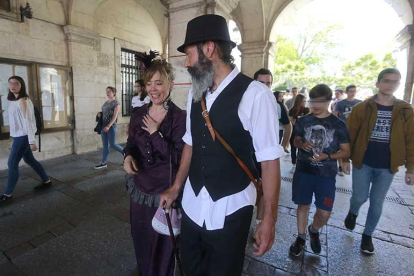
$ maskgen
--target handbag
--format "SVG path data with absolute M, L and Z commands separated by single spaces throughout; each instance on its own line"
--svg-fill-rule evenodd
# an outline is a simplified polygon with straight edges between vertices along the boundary
M 202 115 L 206 121 L 206 125 L 208 128 L 213 140 L 217 137 L 222 144 L 235 158 L 238 163 L 248 176 L 253 184 L 255 185 L 257 192 L 256 207 L 257 205 L 257 213 L 256 217 L 258 220 L 262 220 L 264 216 L 264 204 L 263 197 L 262 182 L 260 178 L 256 180 L 251 172 L 241 159 L 237 157 L 236 153 L 234 151 L 231 147 L 212 126 L 206 106 L 205 101 L 203 96 L 201 99 Z

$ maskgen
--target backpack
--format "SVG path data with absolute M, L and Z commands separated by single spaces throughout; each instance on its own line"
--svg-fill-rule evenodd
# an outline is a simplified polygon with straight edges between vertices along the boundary
M 34 106 L 34 114 L 36 122 L 36 126 L 37 130 L 35 134 L 35 135 L 39 135 L 41 131 L 42 123 L 43 119 L 42 121 L 42 117 L 40 113 L 40 112 L 37 107 Z

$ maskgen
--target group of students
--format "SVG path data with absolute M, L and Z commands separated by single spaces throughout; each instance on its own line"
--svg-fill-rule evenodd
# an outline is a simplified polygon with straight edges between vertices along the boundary
M 236 45 L 230 38 L 226 20 L 219 15 L 202 15 L 188 22 L 185 42 L 177 50 L 185 55 L 185 65 L 192 79 L 192 86 L 189 92 L 186 112 L 177 107 L 171 100 L 174 76 L 171 64 L 159 59 L 153 60 L 143 76 L 143 81 L 135 84 L 137 96 L 133 102 L 143 106 L 134 107 L 131 112 L 127 143 L 124 149 L 116 145 L 116 124 L 120 106 L 116 99 L 116 88 L 106 88 L 107 100 L 102 108 L 102 122 L 103 159 L 96 169 L 106 167 L 108 148 L 113 147 L 124 154 L 124 169 L 127 174 L 127 190 L 130 196 L 131 231 L 140 276 L 173 276 L 175 261 L 170 237 L 156 233 L 150 224 L 159 206 L 169 210 L 175 201 L 181 198 L 182 216 L 180 243 L 181 256 L 184 272 L 190 276 L 212 275 L 216 276 L 241 275 L 249 229 L 258 193 L 262 191 L 263 216 L 254 233 L 254 255 L 261 256 L 270 249 L 274 241 L 280 191 L 280 159 L 291 143 L 291 151 L 298 149 L 292 187 L 292 199 L 298 206 L 297 218 L 298 236 L 288 251 L 295 256 L 302 255 L 306 241 L 306 231 L 310 236 L 311 249 L 318 254 L 321 250 L 319 232 L 329 219 L 335 200 L 335 180 L 338 170 L 337 160 L 342 160 L 342 172 L 349 174 L 351 158 L 353 192 L 345 225 L 350 231 L 354 229 L 361 205 L 370 197 L 370 206 L 360 249 L 367 254 L 375 253 L 371 237 L 381 215 L 383 200 L 400 165 L 405 165 L 407 169 L 405 180 L 411 186 L 414 182 L 414 119 L 411 105 L 395 98 L 393 94 L 399 85 L 401 76 L 397 69 L 386 69 L 379 74 L 377 82 L 378 94 L 352 108 L 346 123 L 328 110 L 334 93 L 327 85 L 320 84 L 310 89 L 308 102 L 301 93 L 294 97 L 292 107 L 287 111 L 278 95 L 277 102 L 269 89 L 273 81 L 271 73 L 262 71 L 255 75 L 256 81 L 239 72 L 232 62 L 231 51 Z M 9 81 L 9 91 L 11 128 L 10 133 L 14 140 L 9 160 L 9 183 L 7 192 L 0 198 L 0 203 L 10 200 L 11 194 L 18 177 L 18 163 L 22 158 L 36 170 L 43 180 L 39 188 L 51 187 L 51 182 L 41 166 L 33 157 L 32 150 L 36 150 L 34 135 L 32 105 L 25 91 L 22 78 L 12 77 Z M 313 195 L 317 209 L 312 222 L 308 225 L 307 219 Z M 263 185 L 257 191 L 251 177 L 259 179 L 258 163 Z M 236 156 L 224 145 L 223 140 L 227 141 Z M 283 134 L 278 127 L 279 121 L 284 127 Z M 148 97 L 140 92 L 144 85 Z
M 406 184 L 414 185 L 414 127 L 413 108 L 407 103 L 392 96 L 400 84 L 401 75 L 397 69 L 389 68 L 379 73 L 377 81 L 378 94 L 364 101 L 355 99 L 357 89 L 355 85 L 349 85 L 345 91 L 347 98 L 342 100 L 344 91 L 336 89 L 334 101 L 332 90 L 324 84 L 317 85 L 310 90 L 308 102 L 303 94 L 297 94 L 297 88 L 292 89 L 291 107 L 288 113 L 294 129 L 290 139 L 293 168 L 292 200 L 297 204 L 297 221 L 298 233 L 297 238 L 289 249 L 290 255 L 299 256 L 303 253 L 306 242 L 306 231 L 309 235 L 311 248 L 316 253 L 320 253 L 321 247 L 319 232 L 322 227 L 327 224 L 334 204 L 336 175 L 351 174 L 350 159 L 352 160 L 352 183 L 353 193 L 351 198 L 349 211 L 344 223 L 347 229 L 354 230 L 360 207 L 370 198 L 370 205 L 360 246 L 361 251 L 367 254 L 373 254 L 375 250 L 372 240 L 372 235 L 379 221 L 385 197 L 399 166 L 405 165 L 407 170 L 405 178 Z M 308 225 L 308 215 L 313 196 L 315 196 L 315 205 L 317 209 L 312 222 Z M 262 81 L 265 77 L 261 73 L 271 78 L 271 73 L 262 68 L 254 78 L 271 87 L 271 85 Z M 285 109 L 277 91 L 275 95 L 280 108 Z M 280 124 L 288 125 L 281 115 Z M 299 149 L 297 157 L 295 149 Z

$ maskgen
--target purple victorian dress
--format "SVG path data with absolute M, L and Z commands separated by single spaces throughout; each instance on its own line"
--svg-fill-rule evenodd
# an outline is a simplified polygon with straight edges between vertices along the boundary
M 167 114 L 160 126 L 159 130 L 151 135 L 146 131 L 142 129 L 144 116 L 148 114 L 148 105 L 133 109 L 131 115 L 128 140 L 124 151 L 126 155 L 131 155 L 138 163 L 138 174 L 127 182 L 127 188 L 130 195 L 130 209 L 131 231 L 134 243 L 135 252 L 140 276 L 172 276 L 175 264 L 171 237 L 159 234 L 153 230 L 151 222 L 159 204 L 159 195 L 170 187 L 170 155 L 172 166 L 172 179 L 174 179 L 178 169 L 184 144 L 182 139 L 186 129 L 186 113 L 170 101 Z

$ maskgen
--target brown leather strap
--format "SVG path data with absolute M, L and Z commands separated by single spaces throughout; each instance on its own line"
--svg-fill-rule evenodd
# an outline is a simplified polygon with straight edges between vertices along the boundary
M 259 181 L 256 180 L 251 172 L 241 159 L 237 157 L 236 153 L 234 151 L 230 146 L 212 126 L 206 106 L 204 98 L 204 96 L 201 100 L 202 112 L 202 116 L 205 118 L 206 124 L 213 139 L 214 142 L 216 136 L 219 140 L 228 151 L 234 156 L 238 163 L 246 173 L 249 177 L 256 187 L 257 190 L 261 190 L 260 186 Z
M 205 101 L 203 96 L 201 100 L 202 111 L 202 115 L 204 118 L 206 122 L 206 124 L 212 137 L 213 141 L 215 141 L 215 131 L 211 123 L 208 112 L 206 106 Z

